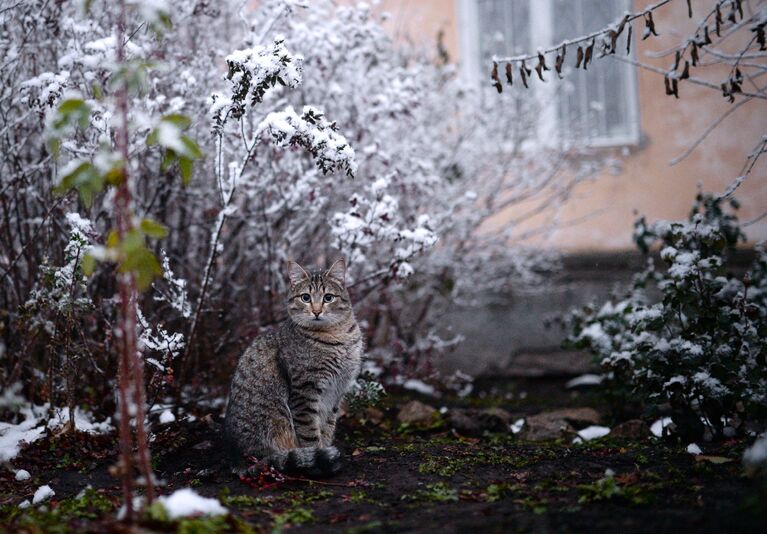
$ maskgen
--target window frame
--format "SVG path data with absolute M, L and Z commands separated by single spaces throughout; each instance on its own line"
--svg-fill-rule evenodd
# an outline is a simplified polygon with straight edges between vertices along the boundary
M 457 23 L 459 31 L 460 63 L 460 71 L 465 80 L 483 86 L 482 82 L 487 78 L 490 66 L 481 64 L 478 5 L 478 0 L 456 0 Z M 624 96 L 627 100 L 628 115 L 627 119 L 628 133 L 619 135 L 590 137 L 583 145 L 595 148 L 615 148 L 637 146 L 641 139 L 641 130 L 639 108 L 639 94 L 636 68 L 623 68 L 626 88 Z M 528 0 L 531 4 L 531 14 L 544 12 L 546 16 L 531 17 L 530 25 L 532 29 L 532 35 L 541 36 L 548 40 L 553 33 L 552 18 L 549 14 L 552 8 L 552 0 Z M 560 114 L 552 110 L 544 116 L 538 132 L 539 139 L 543 142 L 550 142 L 552 130 L 559 131 Z M 544 84 L 538 83 L 536 88 L 550 95 L 554 88 L 553 84 L 548 83 Z M 626 10 L 631 10 L 633 0 L 616 0 L 622 2 Z M 536 47 L 550 47 L 553 43 L 536 43 Z M 633 58 L 636 47 L 634 41 L 629 58 Z M 531 50 L 536 49 L 531 42 Z M 636 41 L 636 36 L 631 37 Z

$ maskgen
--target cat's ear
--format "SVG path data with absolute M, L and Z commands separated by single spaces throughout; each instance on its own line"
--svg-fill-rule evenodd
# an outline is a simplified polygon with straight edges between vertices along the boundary
M 339 259 L 333 263 L 326 273 L 326 276 L 335 280 L 341 284 L 341 285 L 345 285 L 346 264 L 344 259 Z
M 289 280 L 292 287 L 304 280 L 308 280 L 310 278 L 308 273 L 297 263 L 293 261 L 288 261 L 288 270 Z

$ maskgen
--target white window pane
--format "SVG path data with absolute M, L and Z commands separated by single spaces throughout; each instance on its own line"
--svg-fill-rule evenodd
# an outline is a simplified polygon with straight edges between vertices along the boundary
M 628 85 L 633 82 L 629 65 L 607 58 L 600 60 L 595 57 L 587 72 L 573 69 L 577 48 L 570 48 L 567 54 L 565 80 L 554 85 L 559 95 L 557 111 L 560 135 L 569 138 L 603 142 L 620 141 L 631 138 L 635 91 Z M 477 0 L 481 61 L 486 65 L 493 55 L 516 55 L 531 52 L 531 8 L 536 9 L 544 0 Z M 551 4 L 551 45 L 603 28 L 620 17 L 630 5 L 626 0 L 549 0 Z

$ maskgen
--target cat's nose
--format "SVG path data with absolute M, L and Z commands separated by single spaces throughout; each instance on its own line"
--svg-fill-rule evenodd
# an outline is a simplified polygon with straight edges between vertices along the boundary
M 319 317 L 321 313 L 321 311 L 312 311 L 312 312 L 315 316 L 315 318 L 319 318 Z

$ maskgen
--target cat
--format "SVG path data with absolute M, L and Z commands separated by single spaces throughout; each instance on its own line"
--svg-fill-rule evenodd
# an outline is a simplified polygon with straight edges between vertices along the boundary
M 272 333 L 257 338 L 241 356 L 232 379 L 225 421 L 225 435 L 237 463 L 247 456 L 255 456 L 281 472 L 303 474 L 311 476 L 328 476 L 337 473 L 341 466 L 341 454 L 333 444 L 339 405 L 360 372 L 363 349 L 362 337 L 345 284 L 346 264 L 341 258 L 326 271 L 308 272 L 295 262 L 288 262 L 289 287 L 287 304 L 288 318 Z

